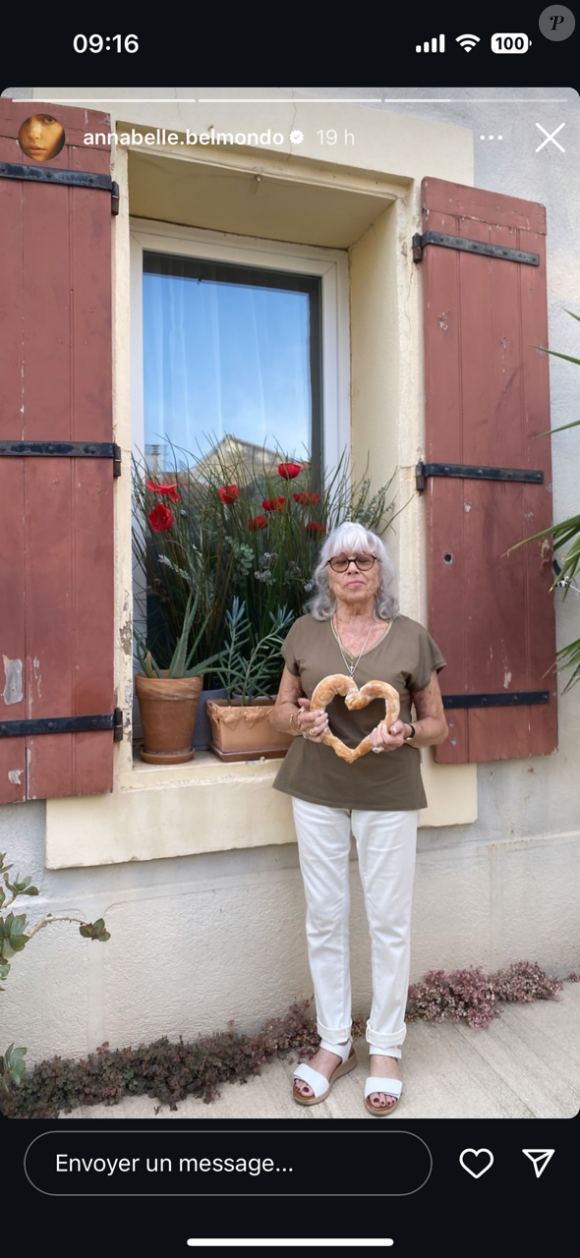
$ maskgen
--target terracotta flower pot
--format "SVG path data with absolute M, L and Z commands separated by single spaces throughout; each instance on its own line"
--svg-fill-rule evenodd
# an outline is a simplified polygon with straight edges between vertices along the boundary
M 246 706 L 238 699 L 229 704 L 224 700 L 211 700 L 207 702 L 207 710 L 212 730 L 212 740 L 209 747 L 223 760 L 239 761 L 264 758 L 283 757 L 293 741 L 292 735 L 280 732 L 272 726 L 269 719 L 273 704 L 272 699 L 262 699 Z
M 199 700 L 199 705 L 197 711 L 193 737 L 193 747 L 197 750 L 204 750 L 209 747 L 212 737 L 211 727 L 207 713 L 207 701 L 222 699 L 227 697 L 227 693 L 224 687 L 207 690 L 202 690 Z
M 178 764 L 191 760 L 196 753 L 192 745 L 196 715 L 203 684 L 203 676 L 180 679 L 167 679 L 167 670 L 161 670 L 164 677 L 151 679 L 142 674 L 135 675 L 135 687 L 140 707 L 145 745 L 140 750 L 140 757 L 148 763 L 167 764 Z

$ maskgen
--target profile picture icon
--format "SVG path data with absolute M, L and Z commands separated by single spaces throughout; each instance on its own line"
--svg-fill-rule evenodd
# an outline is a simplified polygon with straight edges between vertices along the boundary
M 62 124 L 53 116 L 47 113 L 32 114 L 21 125 L 18 135 L 18 142 L 24 154 L 31 159 L 42 162 L 52 159 L 60 153 L 65 143 L 65 133 Z

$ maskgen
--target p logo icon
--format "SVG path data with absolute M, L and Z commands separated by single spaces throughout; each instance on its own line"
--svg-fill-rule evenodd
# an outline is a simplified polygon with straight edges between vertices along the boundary
M 572 11 L 564 5 L 552 4 L 541 12 L 539 20 L 540 31 L 545 37 L 553 41 L 561 41 L 567 39 L 573 32 L 577 21 Z

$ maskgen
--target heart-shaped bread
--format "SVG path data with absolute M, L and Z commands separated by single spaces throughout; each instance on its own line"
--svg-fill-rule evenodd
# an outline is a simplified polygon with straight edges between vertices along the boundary
M 368 682 L 359 689 L 351 676 L 336 674 L 323 678 L 314 689 L 311 700 L 310 711 L 325 710 L 336 695 L 342 695 L 348 710 L 362 709 L 375 698 L 385 698 L 385 717 L 378 723 L 389 728 L 397 720 L 400 709 L 399 695 L 395 688 L 384 682 L 376 680 Z M 354 749 L 349 748 L 328 729 L 323 737 L 322 742 L 332 747 L 338 756 L 351 763 L 369 751 L 372 745 L 367 735 Z

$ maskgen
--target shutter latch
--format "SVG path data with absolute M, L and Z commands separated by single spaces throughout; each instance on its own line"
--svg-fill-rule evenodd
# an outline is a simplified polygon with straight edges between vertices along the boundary
M 416 468 L 416 488 L 418 492 L 424 491 L 426 487 L 426 477 L 452 477 L 465 479 L 490 480 L 497 480 L 505 482 L 522 482 L 538 484 L 544 484 L 544 474 L 542 470 L 490 467 L 484 466 L 435 463 L 417 463 Z
M 42 183 L 48 183 L 110 191 L 111 199 L 111 215 L 119 215 L 119 185 L 107 175 L 90 172 L 65 169 L 37 168 L 32 166 L 14 163 L 0 162 L 0 178 L 13 179 L 29 182 Z
M 123 739 L 123 709 L 115 708 L 113 712 L 105 714 L 14 720 L 0 722 L 0 738 L 21 737 L 29 737 L 41 735 L 65 734 L 113 730 L 115 743 Z
M 105 458 L 111 459 L 113 466 L 113 476 L 118 478 L 121 474 L 121 466 L 122 450 L 118 444 L 107 442 L 40 441 L 30 442 L 9 441 L 0 441 L 0 457 L 22 457 Z
M 415 234 L 412 239 L 413 260 L 420 263 L 423 259 L 423 251 L 426 246 L 433 245 L 468 253 L 535 266 L 540 266 L 540 259 L 539 254 L 491 243 L 434 231 L 429 231 L 422 234 Z
M 550 696 L 549 691 L 539 691 L 535 692 L 509 692 L 474 694 L 442 695 L 443 706 L 445 710 L 454 709 L 501 707 L 520 705 L 548 704 Z

